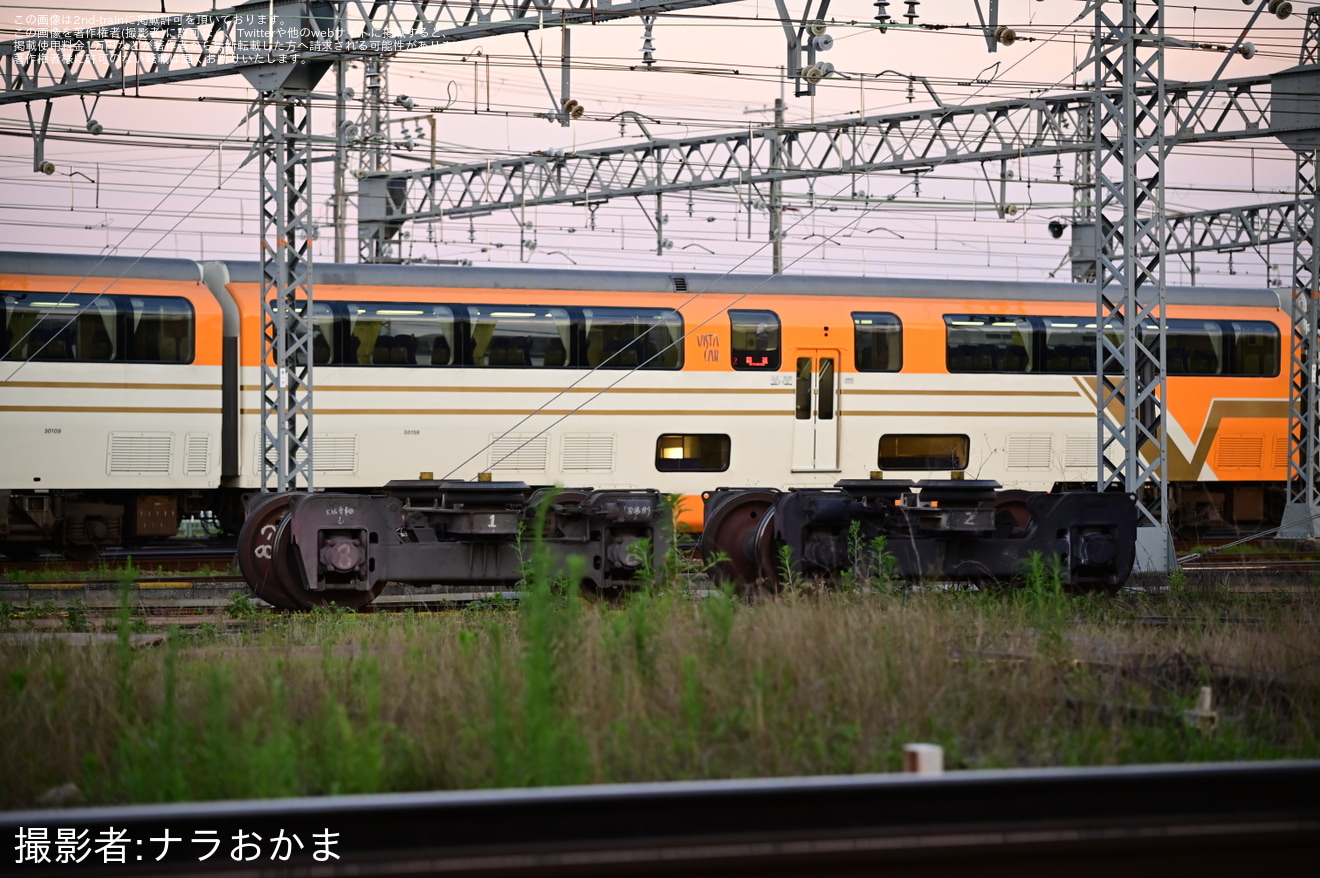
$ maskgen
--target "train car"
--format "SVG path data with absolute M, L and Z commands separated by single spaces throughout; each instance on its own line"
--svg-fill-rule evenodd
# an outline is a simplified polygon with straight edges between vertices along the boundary
M 72 557 L 90 557 L 100 548 L 176 534 L 181 516 L 214 508 L 221 483 L 220 454 L 223 398 L 223 324 L 238 312 L 203 283 L 200 264 L 187 260 L 0 253 L 0 541 L 0 552 L 19 559 L 45 547 Z
M 1095 288 L 1060 284 L 523 270 L 495 268 L 329 265 L 315 269 L 315 462 L 318 488 L 353 489 L 428 472 L 439 478 L 471 478 L 483 471 L 529 483 L 658 489 L 685 497 L 688 524 L 700 521 L 700 496 L 714 486 L 819 487 L 854 477 L 982 479 L 1033 492 L 1095 484 Z M 1179 519 L 1186 528 L 1270 523 L 1281 511 L 1266 501 L 1286 470 L 1287 316 L 1269 290 L 1173 289 L 1168 292 L 1169 475 Z M 215 264 L 207 276 L 236 300 L 243 317 L 242 461 L 254 468 L 258 452 L 259 275 L 253 265 Z
M 402 478 L 470 479 L 487 472 L 499 480 L 623 490 L 653 489 L 683 497 L 683 523 L 700 529 L 703 495 L 718 487 L 820 488 L 857 478 L 989 480 L 1031 492 L 1094 485 L 1096 464 L 1095 288 L 1062 284 L 791 276 L 749 276 L 417 266 L 317 265 L 314 270 L 314 471 L 317 490 L 360 491 Z M 90 342 L 73 345 L 63 362 L 34 358 L 35 347 L 6 344 L 0 411 L 23 422 L 19 433 L 6 429 L 1 489 L 10 491 L 5 546 L 39 533 L 22 518 L 25 504 L 64 498 L 122 506 L 121 538 L 143 535 L 133 523 L 154 497 L 172 496 L 176 515 L 202 506 L 236 518 L 240 497 L 260 489 L 260 272 L 253 263 L 142 260 L 97 267 L 101 279 L 123 276 L 101 295 L 132 297 L 181 298 L 193 313 L 193 356 L 187 363 L 138 360 L 126 347 L 105 363 L 92 358 Z M 1170 289 L 1167 294 L 1169 476 L 1176 524 L 1186 532 L 1277 523 L 1287 456 L 1287 314 L 1272 290 Z M 6 330 L 18 337 L 60 319 L 16 298 L 30 289 L 70 296 L 80 317 L 93 306 L 81 257 L 0 255 Z M 171 437 L 169 472 L 130 470 L 110 457 L 129 432 Z M 77 445 L 49 446 L 39 414 L 78 419 Z M 34 462 L 79 460 L 56 480 L 33 484 Z M 109 535 L 89 541 L 70 530 L 57 545 L 109 544 Z

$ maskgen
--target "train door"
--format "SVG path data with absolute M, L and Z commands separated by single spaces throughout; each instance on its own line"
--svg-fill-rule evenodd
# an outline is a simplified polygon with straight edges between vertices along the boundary
M 838 420 L 839 382 L 837 378 L 837 367 L 840 359 L 838 350 L 800 349 L 796 351 L 795 367 L 794 424 L 792 470 L 796 472 L 825 471 L 838 471 L 838 451 L 839 439 Z

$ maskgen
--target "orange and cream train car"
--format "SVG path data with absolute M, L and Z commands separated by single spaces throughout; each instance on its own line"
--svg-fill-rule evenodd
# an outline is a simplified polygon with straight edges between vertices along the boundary
M 479 473 L 533 484 L 652 489 L 687 496 L 686 520 L 700 526 L 702 494 L 718 486 L 821 487 L 852 478 L 991 480 L 1033 492 L 1095 484 L 1095 288 L 1062 284 L 404 266 L 316 265 L 314 277 L 314 476 L 317 489 L 360 491 L 400 478 L 472 479 Z M 3 359 L 0 363 L 0 550 L 13 556 L 40 545 L 76 553 L 173 532 L 180 516 L 209 509 L 236 525 L 244 496 L 260 489 L 260 274 L 256 264 L 0 253 Z M 1168 451 L 1175 525 L 1183 532 L 1276 523 L 1287 455 L 1287 315 L 1272 290 L 1169 289 L 1168 294 Z

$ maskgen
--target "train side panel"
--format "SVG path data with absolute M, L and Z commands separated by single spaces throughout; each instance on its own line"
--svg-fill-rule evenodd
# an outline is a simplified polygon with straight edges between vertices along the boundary
M 95 258 L 5 254 L 0 260 L 0 288 L 4 297 L 4 358 L 0 362 L 0 408 L 6 428 L 0 433 L 0 490 L 7 492 L 7 511 L 0 523 L 0 539 L 47 546 L 115 544 L 125 537 L 173 534 L 187 494 L 201 495 L 220 484 L 221 392 L 221 312 L 194 263 Z

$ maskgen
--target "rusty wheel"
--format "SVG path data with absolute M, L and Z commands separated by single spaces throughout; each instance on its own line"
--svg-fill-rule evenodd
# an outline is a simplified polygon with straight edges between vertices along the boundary
M 1022 534 L 1026 532 L 1032 520 L 1029 501 L 1034 496 L 1033 492 L 1013 489 L 1000 492 L 987 505 L 995 510 L 995 521 L 996 535 L 1005 537 Z
M 545 522 L 543 532 L 546 537 L 562 536 L 562 532 L 559 527 L 558 516 L 554 507 L 559 506 L 578 504 L 585 500 L 588 495 L 588 491 L 577 489 L 566 489 L 545 493 L 552 496 L 552 502 L 545 514 Z M 537 502 L 544 502 L 534 495 L 530 504 Z
M 758 588 L 772 594 L 778 594 L 781 585 L 780 578 L 778 546 L 774 538 L 776 506 L 771 506 L 764 514 L 754 536 L 755 555 L 759 573 Z
M 293 497 L 290 493 L 269 494 L 254 501 L 239 533 L 237 549 L 237 558 L 240 570 L 249 587 L 257 597 L 278 608 L 292 610 L 301 608 L 282 584 L 275 560 L 275 540 L 280 524 L 286 519 Z
M 766 573 L 762 570 L 764 553 L 758 539 L 758 532 L 767 516 L 772 510 L 778 494 L 771 491 L 750 490 L 734 495 L 720 505 L 707 519 L 702 539 L 702 552 L 705 562 L 712 565 L 711 572 L 716 579 L 732 582 L 745 588 L 754 587 Z M 724 557 L 715 564 L 716 556 Z
M 296 510 L 281 521 L 273 537 L 273 556 L 272 563 L 279 581 L 297 609 L 311 609 L 315 607 L 331 605 L 356 610 L 368 605 L 384 590 L 385 582 L 381 582 L 368 592 L 354 589 L 308 590 L 298 560 L 298 551 L 292 540 L 292 522 L 296 514 Z

